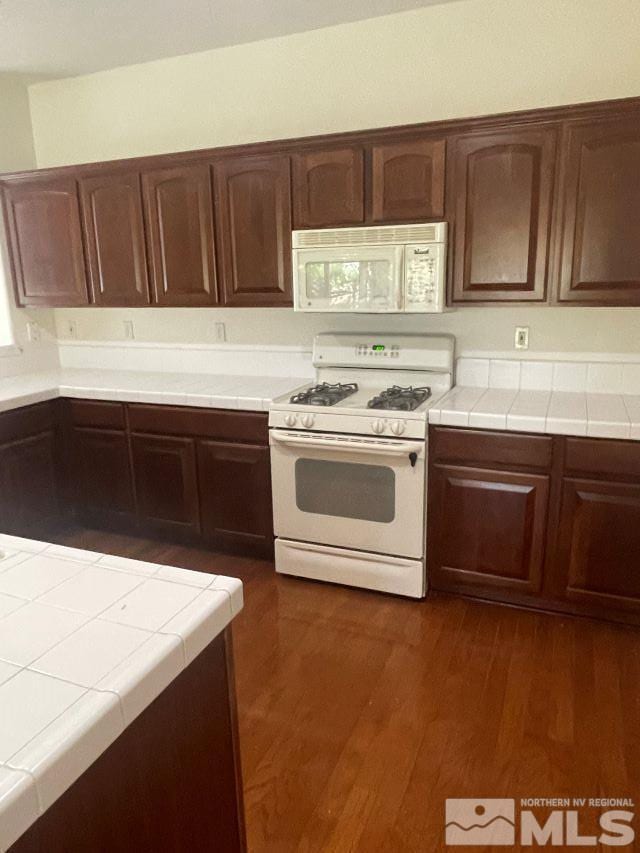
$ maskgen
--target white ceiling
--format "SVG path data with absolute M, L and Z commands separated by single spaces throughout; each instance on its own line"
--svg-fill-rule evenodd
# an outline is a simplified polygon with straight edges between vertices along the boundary
M 58 77 L 72 75 L 247 42 L 413 9 L 451 0 L 0 0 L 0 71 Z

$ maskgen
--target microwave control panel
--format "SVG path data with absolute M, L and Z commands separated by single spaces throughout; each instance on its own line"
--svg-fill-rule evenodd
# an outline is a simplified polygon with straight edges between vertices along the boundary
M 408 312 L 441 312 L 444 307 L 444 291 L 445 285 L 444 266 L 444 244 L 407 245 L 405 251 L 404 290 L 404 310 Z

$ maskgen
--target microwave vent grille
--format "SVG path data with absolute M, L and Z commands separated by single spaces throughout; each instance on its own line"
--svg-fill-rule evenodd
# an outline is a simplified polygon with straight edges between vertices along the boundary
M 438 242 L 445 242 L 446 236 L 446 223 L 432 223 L 425 224 L 372 227 L 311 230 L 301 230 L 293 232 L 293 248 L 318 248 L 340 246 L 366 246 L 392 244 L 414 244 Z

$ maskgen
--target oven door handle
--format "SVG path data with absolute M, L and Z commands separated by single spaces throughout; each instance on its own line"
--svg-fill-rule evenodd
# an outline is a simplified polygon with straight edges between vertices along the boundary
M 271 430 L 270 435 L 273 443 L 280 444 L 285 446 L 305 448 L 323 448 L 350 453 L 364 453 L 371 455 L 399 456 L 404 455 L 412 456 L 416 459 L 421 456 L 425 446 L 420 442 L 387 440 L 347 439 L 327 437 L 312 437 L 308 435 L 276 430 Z M 411 467 L 415 465 L 414 460 Z

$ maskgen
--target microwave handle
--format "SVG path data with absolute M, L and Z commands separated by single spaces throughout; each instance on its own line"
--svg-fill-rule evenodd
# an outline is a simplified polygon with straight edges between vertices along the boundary
M 272 443 L 281 444 L 285 446 L 307 448 L 329 448 L 334 450 L 361 453 L 398 456 L 407 454 L 413 467 L 418 457 L 422 455 L 422 446 L 420 442 L 384 441 L 351 440 L 342 438 L 336 439 L 328 437 L 317 438 L 278 430 L 270 430 Z

